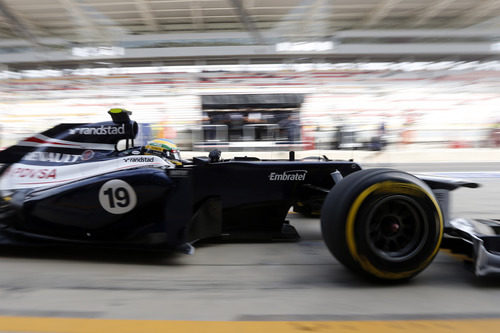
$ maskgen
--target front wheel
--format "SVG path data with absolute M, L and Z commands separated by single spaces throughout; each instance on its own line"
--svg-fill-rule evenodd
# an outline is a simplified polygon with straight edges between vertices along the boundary
M 407 173 L 391 169 L 370 169 L 352 173 L 334 186 L 326 198 L 321 213 L 322 234 L 328 248 L 339 261 L 352 270 L 363 275 L 383 280 L 405 280 L 414 276 L 426 268 L 438 252 L 443 232 L 443 222 L 440 208 L 429 187 L 421 180 Z

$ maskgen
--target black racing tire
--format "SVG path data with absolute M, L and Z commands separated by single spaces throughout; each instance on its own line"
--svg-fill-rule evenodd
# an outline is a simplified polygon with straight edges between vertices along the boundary
M 374 278 L 378 280 L 401 281 L 409 279 L 424 270 L 431 262 L 439 250 L 443 232 L 443 220 L 440 208 L 430 188 L 422 181 L 413 175 L 393 169 L 378 168 L 358 171 L 347 176 L 334 186 L 325 199 L 321 213 L 321 227 L 324 240 L 327 246 L 336 259 L 353 271 L 367 277 Z

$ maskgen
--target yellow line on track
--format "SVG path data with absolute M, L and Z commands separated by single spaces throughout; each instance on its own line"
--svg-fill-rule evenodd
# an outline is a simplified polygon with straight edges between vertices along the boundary
M 324 332 L 347 333 L 367 332 L 374 333 L 393 333 L 397 332 L 412 333 L 420 332 L 433 333 L 453 333 L 496 332 L 500 327 L 500 319 L 446 320 L 420 320 L 398 321 L 297 321 L 280 322 L 276 321 L 261 322 L 235 321 L 177 321 L 155 320 L 123 320 L 101 319 L 52 318 L 24 317 L 0 317 L 0 332 L 26 332 L 77 333 L 102 332 L 113 333 L 117 332 L 124 333 L 170 332 L 223 333 L 235 332 L 239 333 L 256 332 L 271 332 L 275 333 L 288 332 Z

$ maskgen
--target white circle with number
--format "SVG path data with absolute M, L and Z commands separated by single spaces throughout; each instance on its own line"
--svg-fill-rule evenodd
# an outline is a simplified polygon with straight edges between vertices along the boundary
M 114 179 L 108 181 L 102 185 L 99 191 L 99 201 L 102 207 L 108 212 L 114 214 L 122 214 L 126 213 L 130 211 L 136 206 L 137 202 L 137 197 L 133 188 L 126 182 L 122 180 L 118 179 Z

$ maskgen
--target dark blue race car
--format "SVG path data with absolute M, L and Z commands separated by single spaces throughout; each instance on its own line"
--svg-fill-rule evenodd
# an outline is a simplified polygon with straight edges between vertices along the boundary
M 292 151 L 287 160 L 262 160 L 248 156 L 225 160 L 221 159 L 220 152 L 214 151 L 206 157 L 196 157 L 188 161 L 181 159 L 175 144 L 165 139 L 155 140 L 140 148 L 133 145 L 139 126 L 129 118 L 131 112 L 121 109 L 113 109 L 109 112 L 113 121 L 88 124 L 62 124 L 26 139 L 0 153 L 0 161 L 3 165 L 0 178 L 0 244 L 33 245 L 73 245 L 192 252 L 195 241 L 213 238 L 266 241 L 298 239 L 298 233 L 285 219 L 291 207 L 307 215 L 320 214 L 323 237 L 332 254 L 348 268 L 363 275 L 384 280 L 404 280 L 412 277 L 427 267 L 442 246 L 465 255 L 472 261 L 475 274 L 482 275 L 498 271 L 500 246 L 497 234 L 500 225 L 494 221 L 448 220 L 448 192 L 461 186 L 478 187 L 475 183 L 431 177 L 419 177 L 393 169 L 363 169 L 352 161 L 333 161 L 326 158 L 296 160 Z

